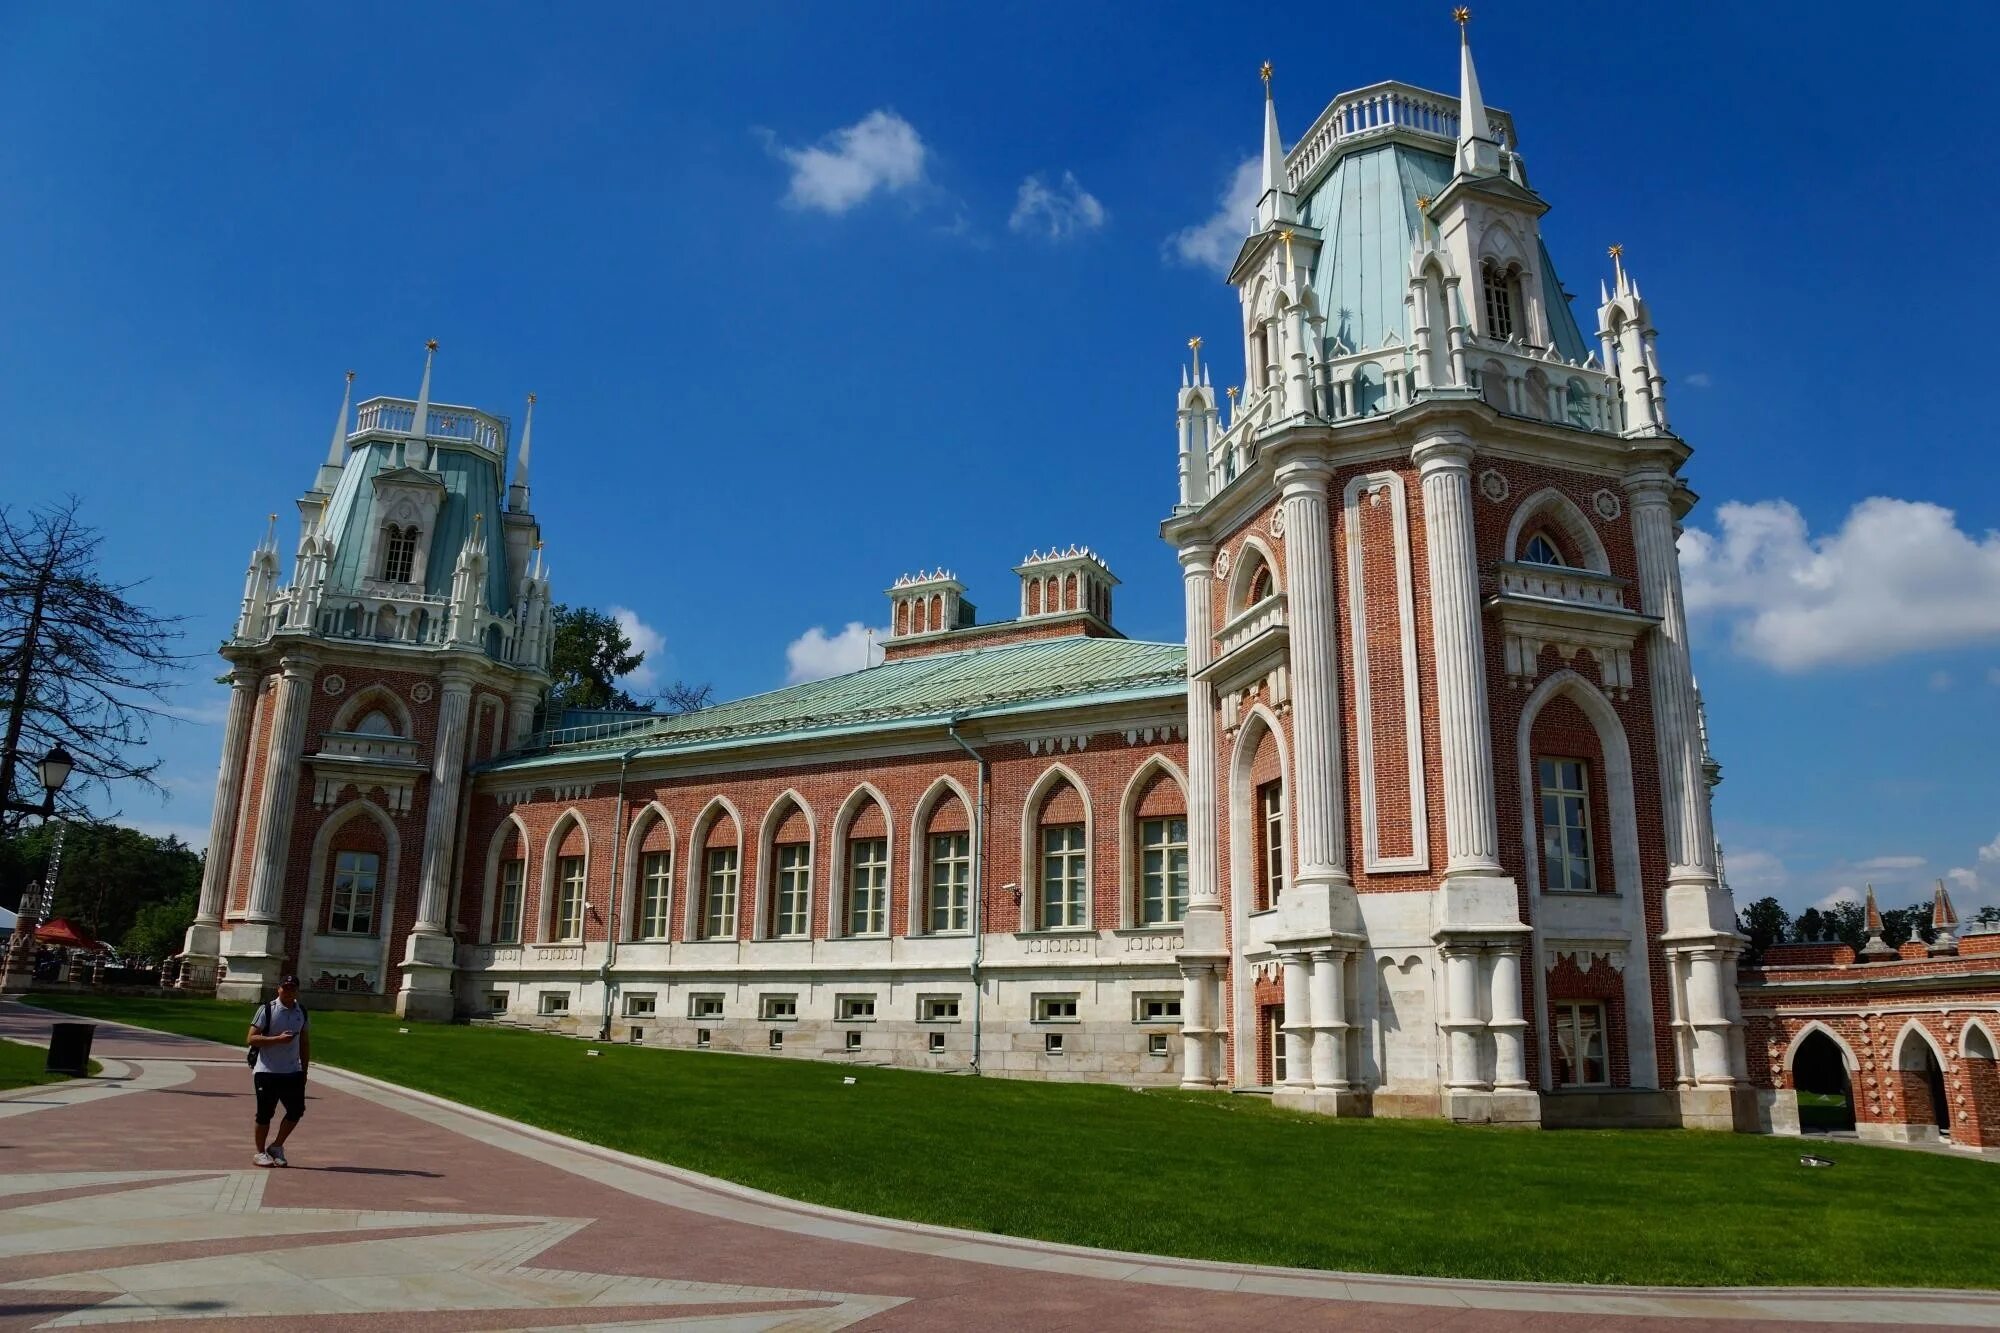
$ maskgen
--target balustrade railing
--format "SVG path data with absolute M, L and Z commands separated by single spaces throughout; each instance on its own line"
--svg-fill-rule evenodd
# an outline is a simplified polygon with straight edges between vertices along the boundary
M 1569 567 L 1503 561 L 1495 568 L 1501 594 L 1625 611 L 1624 581 L 1611 575 Z
M 1216 636 L 1220 651 L 1219 655 L 1224 657 L 1270 631 L 1287 628 L 1287 599 L 1284 593 L 1274 593 L 1244 610 L 1224 624 Z
M 1327 108 L 1289 152 L 1286 170 L 1288 189 L 1301 194 L 1336 148 L 1350 141 L 1401 130 L 1455 143 L 1459 133 L 1460 121 L 1457 99 L 1394 81 L 1347 93 Z M 1513 127 L 1510 115 L 1488 109 L 1489 132 L 1504 145 L 1513 143 Z
M 424 437 L 468 442 L 498 453 L 505 453 L 510 427 L 505 420 L 467 406 L 432 404 Z M 416 402 L 406 399 L 379 397 L 364 401 L 357 410 L 355 435 L 376 432 L 398 435 L 413 435 Z

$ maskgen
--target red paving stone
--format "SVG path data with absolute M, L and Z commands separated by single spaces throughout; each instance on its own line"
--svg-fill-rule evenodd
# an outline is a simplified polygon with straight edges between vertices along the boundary
M 848 1326 L 827 1318 L 833 1301 L 773 1295 L 753 1303 L 610 1306 L 231 1317 L 229 1328 L 494 1329 L 710 1318 L 726 1321 L 790 1310 L 794 1324 L 744 1323 L 742 1327 L 1007 1330 L 1367 1328 L 1439 1329 L 1530 1327 L 1550 1333 L 1605 1329 L 1780 1328 L 1782 1321 L 1652 1318 L 1602 1307 L 1562 1313 L 1570 1289 L 1553 1290 L 1542 1311 L 1466 1309 L 1456 1294 L 1493 1289 L 1474 1284 L 1439 1284 L 1429 1305 L 1262 1294 L 1055 1271 L 1084 1253 L 1000 1238 L 981 1238 L 1005 1252 L 996 1263 L 944 1257 L 906 1247 L 965 1235 L 897 1223 L 848 1229 L 864 1241 L 803 1234 L 795 1228 L 844 1217 L 716 1187 L 717 1207 L 755 1217 L 744 1220 L 660 1202 L 500 1145 L 515 1136 L 505 1125 L 435 1125 L 418 1102 L 388 1113 L 374 1102 L 387 1094 L 337 1087 L 330 1073 L 315 1080 L 288 1170 L 262 1172 L 262 1209 L 467 1213 L 582 1220 L 580 1230 L 516 1261 L 528 1268 L 901 1300 Z M 44 1107 L 21 1114 L 18 1101 L 0 1102 L 0 1181 L 31 1173 L 98 1171 L 181 1172 L 192 1182 L 214 1181 L 218 1172 L 251 1172 L 249 1073 L 228 1047 L 100 1025 L 95 1054 L 168 1078 L 184 1065 L 186 1081 L 58 1107 L 45 1092 L 27 1097 Z M 73 1253 L 0 1255 L 0 1330 L 33 1328 L 106 1299 L 89 1291 L 3 1289 L 7 1283 L 204 1256 L 270 1254 L 393 1237 L 414 1245 L 429 1237 L 507 1230 L 492 1223 L 128 1243 Z M 0 1198 L 0 1217 L 23 1207 L 144 1189 L 144 1184 L 87 1185 Z M 1240 1274 L 1284 1278 L 1285 1272 L 1162 1260 L 1173 1281 L 1232 1286 Z M 0 1036 L 33 1036 L 53 1016 L 0 1004 Z M 573 1146 L 548 1156 L 580 1160 L 647 1184 L 654 1174 L 617 1164 L 615 1156 Z M 2000 1326 L 2000 1298 L 1969 1297 L 1958 1319 Z M 1934 1308 L 1911 1306 L 1911 1324 L 1847 1324 L 1847 1328 L 1915 1326 L 1938 1318 Z M 217 1328 L 212 1317 L 155 1322 L 152 1327 Z M 1802 1294 L 1836 1320 L 1845 1302 Z M 676 1174 L 673 1188 L 687 1192 L 690 1178 Z

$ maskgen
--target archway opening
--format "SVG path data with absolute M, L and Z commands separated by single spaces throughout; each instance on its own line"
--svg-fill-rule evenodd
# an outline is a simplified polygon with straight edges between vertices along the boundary
M 1801 1041 L 1792 1061 L 1792 1077 L 1797 1096 L 1801 1130 L 1807 1133 L 1827 1133 L 1853 1130 L 1856 1124 L 1851 1083 L 1842 1052 L 1837 1043 L 1823 1031 L 1813 1030 Z

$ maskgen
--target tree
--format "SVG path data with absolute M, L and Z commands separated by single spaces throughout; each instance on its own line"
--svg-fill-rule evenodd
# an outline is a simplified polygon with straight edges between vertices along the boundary
M 1972 922 L 1980 924 L 2000 924 L 2000 905 L 1986 905 L 1973 915 Z
M 127 957 L 155 965 L 178 953 L 196 913 L 198 902 L 198 886 L 171 900 L 147 905 L 139 910 L 132 926 L 123 937 L 119 950 Z
M 1831 929 L 1822 914 L 1816 907 L 1810 907 L 1795 920 L 1795 938 L 1801 943 L 1817 943 L 1829 939 Z
M 711 687 L 676 680 L 654 695 L 638 699 L 618 686 L 617 681 L 640 668 L 645 658 L 643 650 L 635 651 L 628 635 L 613 616 L 591 608 L 559 604 L 553 608 L 554 630 L 550 665 L 552 680 L 545 704 L 545 719 L 556 720 L 569 709 L 590 710 L 610 709 L 678 713 L 694 711 L 709 703 Z
M 192 919 L 202 871 L 202 858 L 175 837 L 157 838 L 126 826 L 78 823 L 63 830 L 65 844 L 50 915 L 75 920 L 106 941 L 122 941 L 154 906 L 188 901 L 183 927 Z M 44 824 L 0 840 L 0 901 L 18 901 L 21 889 L 47 865 L 57 828 Z
M 150 730 L 182 659 L 170 647 L 179 636 L 179 618 L 163 616 L 131 599 L 136 583 L 116 583 L 99 574 L 102 536 L 77 518 L 78 502 L 73 498 L 49 508 L 23 511 L 0 507 L 0 706 L 6 709 L 0 740 L 0 800 L 38 805 L 43 796 L 35 769 L 39 758 L 59 744 L 75 758 L 74 774 L 57 799 L 66 817 L 88 819 L 87 807 L 119 781 L 138 781 L 149 786 L 160 761 L 149 750 Z M 0 810 L 0 833 L 10 826 L 7 814 Z
M 1860 902 L 1852 900 L 1840 900 L 1822 915 L 1827 925 L 1827 937 L 1830 941 L 1844 943 L 1859 951 L 1867 941 L 1866 912 Z
M 1750 940 L 1742 962 L 1748 966 L 1758 965 L 1768 947 L 1787 939 L 1792 928 L 1791 917 L 1774 897 L 1768 896 L 1751 903 L 1739 913 L 1739 927 Z

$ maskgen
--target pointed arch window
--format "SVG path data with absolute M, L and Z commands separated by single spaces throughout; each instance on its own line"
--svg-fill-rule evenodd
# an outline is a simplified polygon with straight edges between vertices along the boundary
M 1145 926 L 1180 922 L 1186 915 L 1188 891 L 1188 829 L 1186 818 L 1143 819 L 1140 824 L 1141 869 L 1140 920 Z
M 1524 332 L 1519 269 L 1517 265 L 1502 266 L 1488 259 L 1482 266 L 1482 277 L 1487 336 L 1497 341 L 1505 341 L 1519 332 Z
M 501 863 L 498 890 L 498 902 L 492 937 L 495 944 L 518 944 L 521 940 L 521 926 L 526 863 L 523 859 L 511 858 Z
M 382 577 L 385 582 L 402 583 L 411 581 L 416 547 L 417 530 L 415 525 L 403 526 L 392 524 L 386 526 Z
M 643 940 L 664 940 L 668 934 L 669 893 L 672 873 L 672 852 L 668 850 L 642 852 L 640 864 L 640 897 L 636 936 Z
M 1535 531 L 1522 546 L 1521 560 L 1527 563 L 1554 566 L 1567 566 L 1569 562 L 1563 558 L 1560 550 L 1545 531 Z
M 332 899 L 328 929 L 333 934 L 369 935 L 373 930 L 380 864 L 380 858 L 373 852 L 344 851 L 337 854 Z

